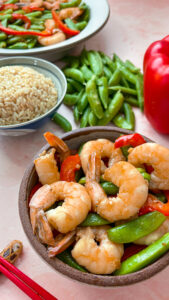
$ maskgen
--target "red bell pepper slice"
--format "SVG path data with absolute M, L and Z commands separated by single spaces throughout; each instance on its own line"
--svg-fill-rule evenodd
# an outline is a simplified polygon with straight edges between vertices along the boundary
M 26 35 L 41 36 L 45 37 L 50 36 L 51 36 L 51 33 L 50 32 L 45 30 L 41 32 L 29 31 L 20 31 L 14 30 L 10 28 L 5 27 L 0 24 L 0 31 L 7 33 L 5 34 L 16 35 Z
M 8 3 L 6 4 L 4 4 L 0 6 L 0 12 L 1 10 L 10 9 L 17 10 L 19 8 L 16 4 Z
M 65 181 L 71 182 L 71 181 L 75 182 L 75 172 L 80 169 L 81 165 L 80 157 L 77 153 L 76 155 L 72 155 L 67 157 L 63 162 L 61 166 L 60 175 L 60 180 Z
M 154 211 L 158 211 L 165 215 L 165 216 L 169 216 L 169 190 L 166 191 L 163 191 L 167 199 L 167 203 L 164 203 L 157 199 L 154 195 L 150 194 L 149 194 L 147 199 L 145 203 L 141 209 L 140 208 L 139 215 L 147 214 L 146 213 Z
M 81 32 L 78 30 L 73 30 L 66 26 L 60 19 L 57 13 L 53 10 L 52 13 L 53 18 L 58 28 L 62 30 L 65 34 L 72 36 L 79 34 Z
M 13 13 L 12 16 L 14 19 L 20 19 L 24 21 L 25 23 L 25 28 L 28 29 L 29 29 L 31 25 L 31 21 L 27 16 L 20 14 Z
M 40 187 L 42 187 L 42 184 L 41 183 L 37 183 L 32 189 L 29 196 L 28 201 L 28 205 L 30 201 L 33 196 Z
M 33 7 L 29 6 L 25 6 L 21 8 L 23 9 L 22 10 L 26 11 L 27 13 L 35 11 L 44 11 L 44 8 L 40 7 Z
M 132 134 L 121 136 L 115 140 L 115 145 L 114 143 L 115 148 L 120 148 L 126 146 L 130 146 L 135 147 L 140 145 L 146 143 L 146 142 L 143 137 L 139 134 L 137 133 L 133 133 L 135 134 Z
M 122 257 L 121 262 L 125 261 L 127 259 L 132 256 L 136 254 L 147 247 L 146 245 L 139 245 L 133 244 L 129 246 L 124 250 L 124 253 Z

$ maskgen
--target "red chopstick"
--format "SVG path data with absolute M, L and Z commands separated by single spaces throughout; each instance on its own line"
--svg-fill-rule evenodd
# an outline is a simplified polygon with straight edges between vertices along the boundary
M 48 300 L 58 300 L 38 284 L 21 271 L 18 269 L 13 265 L 0 256 L 0 272 L 1 272 L 20 288 L 24 293 L 28 295 L 31 299 L 36 300 L 43 300 L 41 299 Z

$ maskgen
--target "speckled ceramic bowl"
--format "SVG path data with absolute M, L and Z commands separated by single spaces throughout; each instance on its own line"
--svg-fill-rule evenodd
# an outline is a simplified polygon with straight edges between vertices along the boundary
M 32 160 L 29 166 L 25 173 L 20 187 L 19 200 L 19 209 L 21 221 L 25 232 L 31 244 L 39 255 L 49 264 L 56 270 L 72 279 L 88 284 L 93 285 L 106 287 L 121 286 L 133 284 L 144 280 L 149 278 L 157 273 L 163 269 L 168 265 L 169 261 L 169 253 L 167 253 L 155 262 L 154 263 L 139 271 L 131 274 L 120 276 L 108 276 L 96 275 L 89 273 L 84 273 L 73 268 L 56 258 L 50 259 L 47 254 L 46 247 L 38 241 L 38 239 L 33 235 L 32 228 L 30 223 L 28 205 L 28 197 L 32 188 L 36 183 L 38 178 L 35 169 L 34 165 Z M 63 139 L 71 149 L 77 149 L 83 143 L 87 141 L 99 138 L 106 138 L 113 141 L 121 134 L 127 134 L 132 132 L 126 130 L 122 130 L 114 127 L 90 127 L 92 128 L 79 129 L 66 134 L 62 136 Z M 49 147 L 47 144 L 44 148 L 39 151 L 40 154 L 44 149 L 48 149 Z M 147 141 L 151 141 L 150 140 L 146 138 Z
M 15 57 L 0 59 L 0 68 L 6 66 L 11 66 L 18 65 L 32 68 L 38 72 L 43 74 L 46 77 L 51 79 L 58 92 L 58 97 L 56 105 L 54 106 L 48 111 L 44 114 L 40 116 L 29 121 L 17 124 L 12 125 L 0 126 L 0 135 L 4 135 L 13 136 L 23 135 L 34 132 L 34 131 L 50 118 L 54 112 L 58 109 L 62 102 L 67 88 L 67 82 L 63 72 L 55 65 L 45 60 L 33 57 L 17 56 L 19 57 Z

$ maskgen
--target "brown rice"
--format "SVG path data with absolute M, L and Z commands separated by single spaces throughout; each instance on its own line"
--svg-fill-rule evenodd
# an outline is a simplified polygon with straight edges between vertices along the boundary
M 51 79 L 45 77 L 45 76 L 30 68 L 21 66 L 8 66 L 0 68 L 0 125 L 9 125 L 16 124 L 28 121 L 33 119 L 45 113 L 51 109 L 55 105 L 57 101 L 57 91 Z

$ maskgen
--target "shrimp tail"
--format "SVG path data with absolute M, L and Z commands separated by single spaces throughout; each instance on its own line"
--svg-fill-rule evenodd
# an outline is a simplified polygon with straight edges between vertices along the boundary
M 48 256 L 51 258 L 62 252 L 68 248 L 75 240 L 75 237 L 76 231 L 74 230 L 70 232 L 64 236 L 61 240 L 60 240 L 56 242 L 54 247 L 49 247 L 48 250 Z
M 41 243 L 47 244 L 53 246 L 55 245 L 55 239 L 54 241 L 52 230 L 50 225 L 49 224 L 45 214 L 43 210 L 40 210 L 37 214 L 36 219 L 36 223 L 35 232 L 37 235 Z
M 44 132 L 44 136 L 46 140 L 49 144 L 51 147 L 55 147 L 57 151 L 58 151 L 61 156 L 62 161 L 67 157 L 70 155 L 70 150 L 66 144 L 65 144 L 63 140 L 62 140 L 58 137 L 54 135 L 54 134 L 50 132 L 46 132 L 45 134 Z
M 89 182 L 94 181 L 98 182 L 100 181 L 101 171 L 101 156 L 95 152 L 93 152 L 89 158 L 89 162 L 88 164 L 86 178 L 86 182 Z

